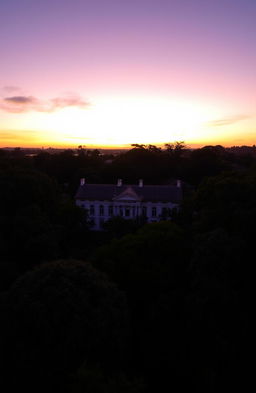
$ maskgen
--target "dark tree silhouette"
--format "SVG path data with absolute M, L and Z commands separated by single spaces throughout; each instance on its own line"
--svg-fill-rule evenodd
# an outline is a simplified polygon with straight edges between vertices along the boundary
M 75 261 L 59 261 L 54 263 L 46 264 L 26 274 L 17 281 L 7 293 L 4 299 L 4 316 L 1 327 L 1 338 L 4 349 L 2 356 L 7 367 L 6 375 L 10 385 L 10 390 L 15 387 L 16 381 L 20 386 L 32 388 L 35 382 L 37 390 L 56 382 L 64 382 L 65 377 L 84 362 L 99 362 L 106 367 L 120 360 L 120 351 L 123 347 L 127 331 L 127 316 L 124 296 L 101 274 L 96 271 L 87 263 Z M 10 381 L 11 375 L 15 375 L 14 387 Z

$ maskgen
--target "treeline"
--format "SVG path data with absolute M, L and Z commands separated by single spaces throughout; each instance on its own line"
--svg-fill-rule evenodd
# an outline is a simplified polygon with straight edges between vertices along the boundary
M 256 170 L 254 153 L 239 155 L 217 145 L 191 151 L 180 142 L 161 149 L 154 146 L 135 145 L 130 151 L 114 156 L 102 156 L 99 151 L 87 151 L 82 148 L 75 152 L 68 151 L 55 155 L 40 153 L 34 157 L 24 155 L 22 151 L 0 151 L 0 250 L 1 287 L 0 364 L 6 393 L 16 390 L 83 393 L 131 393 L 165 391 L 181 393 L 191 390 L 197 392 L 217 392 L 247 389 L 250 359 L 249 323 L 251 319 L 252 279 L 256 213 Z M 81 176 L 89 182 L 115 182 L 118 177 L 132 184 L 142 177 L 146 183 L 167 183 L 177 178 L 189 183 L 182 208 L 172 221 L 144 225 L 115 218 L 102 233 L 90 232 L 85 212 L 74 205 L 73 196 Z
M 122 178 L 125 183 L 137 183 L 139 178 L 144 179 L 145 184 L 158 184 L 167 183 L 174 179 L 179 178 L 197 187 L 204 177 L 217 175 L 224 171 L 241 170 L 252 166 L 256 159 L 256 147 L 226 148 L 219 146 L 208 146 L 198 149 L 189 149 L 183 142 L 167 143 L 164 148 L 157 147 L 153 145 L 144 145 L 134 144 L 130 150 L 117 154 L 103 154 L 98 150 L 90 150 L 80 147 L 74 150 L 66 150 L 60 153 L 52 154 L 43 150 L 37 154 L 31 155 L 18 148 L 11 150 L 0 150 L 0 168 L 4 169 L 12 167 L 30 169 L 42 172 L 52 178 L 73 197 L 80 180 L 83 176 L 87 183 L 116 183 L 118 178 Z

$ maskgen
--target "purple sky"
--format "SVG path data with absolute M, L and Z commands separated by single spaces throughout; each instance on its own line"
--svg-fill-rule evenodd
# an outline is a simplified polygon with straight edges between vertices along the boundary
M 36 107 L 31 108 L 31 122 L 24 115 L 28 106 L 22 108 L 20 116 L 12 114 L 12 108 L 7 108 L 5 99 L 12 97 L 33 97 L 39 100 L 55 99 L 66 94 L 76 95 L 96 106 L 100 97 L 122 98 L 131 97 L 171 98 L 179 101 L 203 103 L 215 108 L 209 121 L 220 121 L 227 118 L 247 118 L 246 122 L 234 130 L 234 135 L 229 129 L 227 136 L 231 143 L 243 138 L 252 142 L 255 134 L 256 88 L 256 0 L 153 0 L 108 1 L 98 0 L 88 1 L 46 0 L 38 2 L 34 0 L 8 0 L 0 4 L 0 45 L 1 49 L 0 74 L 0 106 L 2 117 L 0 121 L 0 132 L 15 132 L 20 119 L 20 135 L 28 129 L 35 132 L 38 126 L 33 126 L 33 118 Z M 87 128 L 85 137 L 92 138 Z M 48 121 L 48 130 L 55 130 Z M 192 130 L 188 136 L 193 143 Z M 216 135 L 216 143 L 219 136 L 219 129 Z M 223 127 L 223 134 L 228 131 Z M 215 117 L 219 113 L 221 118 Z

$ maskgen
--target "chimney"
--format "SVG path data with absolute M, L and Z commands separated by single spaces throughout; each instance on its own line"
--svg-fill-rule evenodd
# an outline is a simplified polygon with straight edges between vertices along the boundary
M 143 179 L 139 179 L 139 187 L 142 188 L 143 186 Z
M 181 180 L 177 180 L 177 185 L 176 183 L 177 188 L 181 188 Z
M 80 181 L 80 185 L 83 186 L 85 185 L 85 178 L 81 178 Z
M 117 187 L 121 187 L 122 185 L 122 179 L 118 179 L 117 183 Z

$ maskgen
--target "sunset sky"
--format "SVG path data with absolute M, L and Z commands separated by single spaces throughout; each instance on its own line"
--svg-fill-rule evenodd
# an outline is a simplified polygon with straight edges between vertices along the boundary
M 0 3 L 0 147 L 15 146 L 55 147 L 62 146 L 124 146 L 133 143 L 147 143 L 158 144 L 181 140 L 192 146 L 211 144 L 233 145 L 256 144 L 256 0 L 72 0 L 7 0 Z

